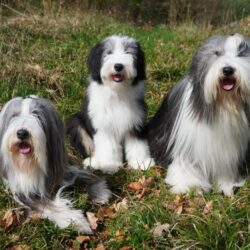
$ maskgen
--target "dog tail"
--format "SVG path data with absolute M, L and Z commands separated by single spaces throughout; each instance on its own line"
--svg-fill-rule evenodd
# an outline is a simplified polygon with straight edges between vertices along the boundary
M 71 146 L 73 146 L 83 157 L 84 158 L 88 157 L 93 151 L 93 143 L 92 136 L 94 132 L 94 130 L 90 122 L 88 117 L 81 111 L 76 113 L 66 122 L 66 132 L 69 137 Z
M 84 188 L 88 194 L 89 194 L 91 199 L 95 202 L 99 204 L 107 204 L 111 196 L 111 191 L 109 190 L 107 185 L 105 179 L 100 177 L 96 175 L 90 171 L 85 169 L 81 169 L 75 166 L 68 166 L 65 172 L 65 177 L 63 185 L 63 188 L 73 185 L 76 181 L 78 179 L 84 186 Z
M 65 228 L 71 225 L 72 225 L 75 230 L 79 232 L 83 232 L 87 234 L 92 234 L 92 231 L 88 222 L 81 210 L 73 208 L 73 204 L 72 204 L 71 200 L 66 197 L 63 197 L 62 194 L 61 189 L 56 195 L 54 199 L 53 200 L 49 200 L 45 203 L 38 203 L 37 202 L 35 211 L 39 211 L 37 212 L 42 216 L 40 217 L 46 218 L 50 220 L 56 224 L 59 228 Z
M 16 201 L 26 207 L 29 211 L 30 214 L 35 213 L 42 217 L 50 220 L 56 224 L 60 228 L 65 228 L 71 225 L 73 226 L 73 228 L 79 232 L 83 232 L 87 234 L 93 234 L 89 224 L 87 220 L 84 216 L 82 211 L 73 207 L 73 203 L 63 192 L 64 189 L 72 185 L 79 179 L 84 185 L 85 190 L 89 193 L 90 197 L 97 203 L 104 204 L 108 202 L 111 196 L 111 192 L 108 188 L 105 180 L 97 176 L 89 170 L 82 170 L 75 166 L 70 166 L 66 168 L 64 181 L 54 197 L 48 198 L 43 196 L 43 197 L 33 194 L 28 197 L 22 194 L 15 194 L 14 197 Z

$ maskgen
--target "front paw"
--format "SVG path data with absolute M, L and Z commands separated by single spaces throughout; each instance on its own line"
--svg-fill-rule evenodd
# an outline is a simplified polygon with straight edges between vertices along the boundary
M 122 162 L 116 161 L 111 161 L 99 160 L 94 157 L 88 157 L 90 158 L 86 158 L 83 162 L 83 165 L 87 167 L 90 167 L 94 169 L 101 170 L 103 173 L 112 174 L 116 173 L 119 169 L 120 166 L 122 166 Z
M 155 166 L 155 163 L 153 158 L 146 158 L 148 159 L 140 160 L 134 160 L 129 162 L 128 164 L 131 168 L 141 170 L 146 170 L 150 167 Z

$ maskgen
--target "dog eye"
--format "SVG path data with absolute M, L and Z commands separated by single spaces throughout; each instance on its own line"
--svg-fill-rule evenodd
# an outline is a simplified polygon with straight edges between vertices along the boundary
M 112 53 L 112 51 L 110 49 L 108 52 L 107 50 L 107 55 L 113 54 Z

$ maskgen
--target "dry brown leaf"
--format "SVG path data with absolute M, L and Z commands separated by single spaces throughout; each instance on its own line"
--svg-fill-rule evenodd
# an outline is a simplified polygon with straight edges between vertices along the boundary
M 89 242 L 90 241 L 90 237 L 88 236 L 83 236 L 85 235 L 81 236 L 83 235 L 76 237 L 76 239 L 75 240 L 79 242 L 81 244 L 84 242 Z
M 107 249 L 103 246 L 105 245 L 100 244 L 94 249 L 97 250 L 104 250 Z
M 151 172 L 155 175 L 161 175 L 163 171 L 163 168 L 161 167 L 155 166 L 150 168 Z
M 86 212 L 87 218 L 89 222 L 91 229 L 96 230 L 96 229 L 98 225 L 97 223 L 98 219 L 95 215 L 95 214 L 91 212 L 87 212 L 87 214 Z
M 27 250 L 31 249 L 30 246 L 29 246 L 25 244 L 19 244 L 21 245 L 17 245 L 7 248 L 5 249 L 7 250 Z
M 154 229 L 153 227 L 152 232 L 155 238 L 156 237 L 161 237 L 163 234 L 163 232 L 168 232 L 170 228 L 170 225 L 167 223 L 164 224 L 156 223 Z
M 121 250 L 133 250 L 133 248 L 129 246 L 123 246 L 123 247 L 119 249 Z
M 127 211 L 129 207 L 128 204 L 128 199 L 125 197 L 121 202 L 117 202 L 119 203 L 113 205 L 116 212 L 123 212 Z
M 133 182 L 129 183 L 127 187 L 128 191 L 137 191 L 142 190 L 142 184 L 139 182 Z
M 115 233 L 116 239 L 117 241 L 121 241 L 124 240 L 125 236 L 125 232 L 122 230 L 117 230 Z
M 14 210 L 12 209 L 8 209 L 5 214 L 1 222 L 2 227 L 3 226 L 5 233 L 8 233 L 11 229 L 17 225 L 21 224 L 21 217 L 24 215 L 25 209 L 18 209 Z
M 213 206 L 213 200 L 209 201 L 208 201 L 205 206 L 203 210 L 203 213 L 206 214 L 210 212 Z
M 31 222 L 38 221 L 43 219 L 41 215 L 42 214 L 35 213 L 30 214 L 27 218 L 22 224 L 23 225 L 24 225 Z
M 107 208 L 100 208 L 97 213 L 98 217 L 107 217 L 114 218 L 116 215 L 113 208 L 109 207 Z
M 175 209 L 176 214 L 179 215 L 183 212 L 183 206 L 184 205 L 180 204 L 176 206 Z

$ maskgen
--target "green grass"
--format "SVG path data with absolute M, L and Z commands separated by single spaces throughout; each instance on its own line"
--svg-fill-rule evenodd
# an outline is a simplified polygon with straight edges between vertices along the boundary
M 174 28 L 170 28 L 163 25 L 148 28 L 136 27 L 128 23 L 120 23 L 110 18 L 104 17 L 89 13 L 72 12 L 62 11 L 57 16 L 50 13 L 41 15 L 30 12 L 15 15 L 11 12 L 2 16 L 0 26 L 0 101 L 2 105 L 12 97 L 30 94 L 37 94 L 51 100 L 60 113 L 63 119 L 67 119 L 69 115 L 78 110 L 86 90 L 87 78 L 86 58 L 89 50 L 95 43 L 112 34 L 123 34 L 134 37 L 139 40 L 145 51 L 147 63 L 147 101 L 149 108 L 149 117 L 155 112 L 167 90 L 186 73 L 193 53 L 209 36 L 216 34 L 229 34 L 237 32 L 250 36 L 250 28 L 245 25 L 215 29 L 203 29 L 191 24 Z M 97 231 L 91 238 L 88 247 L 94 249 L 98 244 L 102 244 L 108 249 L 119 249 L 127 245 L 133 249 L 250 249 L 250 187 L 247 183 L 233 198 L 227 198 L 215 192 L 199 196 L 203 201 L 203 205 L 192 205 L 192 211 L 184 210 L 180 215 L 176 214 L 176 207 L 181 204 L 185 208 L 188 202 L 194 201 L 197 197 L 192 194 L 183 197 L 178 202 L 178 196 L 171 195 L 163 181 L 164 173 L 157 175 L 151 170 L 141 172 L 123 169 L 113 176 L 107 178 L 114 195 L 108 208 L 127 197 L 129 209 L 125 211 L 116 212 L 114 216 L 100 218 L 100 224 Z M 32 249 L 67 249 L 71 248 L 78 234 L 71 228 L 61 230 L 55 227 L 50 221 L 34 221 L 14 227 L 9 233 L 5 233 L 0 226 L 0 249 L 4 249 L 15 245 L 26 244 Z M 154 187 L 147 192 L 143 198 L 139 199 L 134 192 L 128 191 L 127 184 L 136 181 L 144 175 L 148 177 L 153 176 L 155 180 Z M 100 207 L 91 203 L 81 191 L 76 188 L 71 192 L 76 201 L 76 206 L 84 211 L 97 212 Z M 0 184 L 0 219 L 7 209 L 17 206 L 9 192 Z M 154 237 L 152 231 L 156 223 L 168 223 L 171 227 L 159 237 Z M 82 158 L 69 148 L 70 159 L 76 163 L 80 163 Z M 213 201 L 213 205 L 206 214 L 204 207 L 208 201 Z M 117 236 L 117 230 L 122 230 L 125 234 L 121 237 Z M 168 203 L 173 201 L 175 208 L 170 208 Z M 7 10 L 3 8 L 2 13 Z

